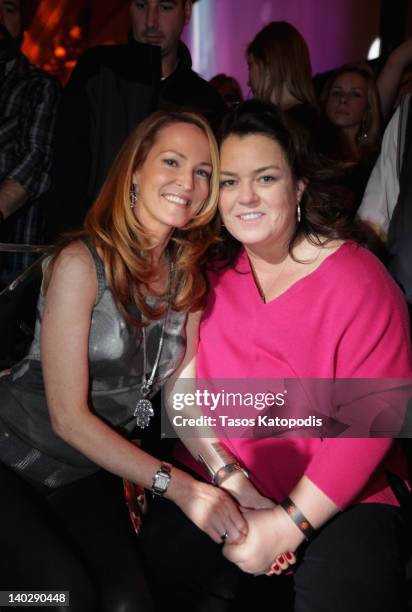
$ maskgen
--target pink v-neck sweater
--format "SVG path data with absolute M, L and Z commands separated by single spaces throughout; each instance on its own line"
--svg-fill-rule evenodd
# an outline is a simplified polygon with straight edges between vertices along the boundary
M 315 271 L 294 284 L 280 296 L 269 303 L 263 303 L 256 287 L 248 259 L 243 250 L 234 269 L 210 273 L 210 294 L 201 324 L 197 374 L 200 378 L 408 378 L 412 376 L 408 315 L 402 294 L 381 263 L 369 252 L 351 242 L 346 242 L 334 253 L 327 257 Z M 344 438 L 283 438 L 229 439 L 224 442 L 249 470 L 252 479 L 261 492 L 278 501 L 287 496 L 304 473 L 342 509 L 355 502 L 364 501 L 397 504 L 385 476 L 387 470 L 406 476 L 403 455 L 390 439 Z

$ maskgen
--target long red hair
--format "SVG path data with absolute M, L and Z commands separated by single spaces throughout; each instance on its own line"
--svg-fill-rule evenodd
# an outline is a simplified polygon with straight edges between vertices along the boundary
M 123 312 L 131 320 L 129 306 L 135 306 L 148 319 L 157 319 L 163 315 L 167 304 L 167 295 L 159 307 L 149 306 L 144 299 L 148 285 L 158 272 L 150 256 L 152 247 L 149 234 L 144 226 L 140 224 L 130 206 L 130 193 L 134 172 L 142 166 L 160 131 L 173 124 L 186 123 L 199 127 L 208 139 L 212 164 L 209 195 L 201 209 L 185 227 L 174 231 L 167 247 L 167 252 L 174 269 L 173 284 L 168 292 L 170 307 L 178 311 L 196 311 L 202 307 L 207 289 L 203 268 L 206 261 L 206 252 L 213 243 L 218 241 L 219 223 L 216 211 L 219 192 L 219 161 L 217 144 L 210 127 L 202 117 L 190 112 L 176 112 L 168 113 L 160 111 L 152 115 L 144 121 L 131 133 L 114 161 L 106 180 L 94 204 L 89 210 L 85 220 L 84 230 L 66 236 L 55 252 L 54 260 L 66 245 L 75 239 L 87 238 L 96 248 L 104 264 L 106 281 Z

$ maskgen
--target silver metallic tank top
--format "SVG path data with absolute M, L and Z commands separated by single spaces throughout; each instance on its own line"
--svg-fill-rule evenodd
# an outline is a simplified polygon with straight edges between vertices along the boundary
M 94 472 L 99 468 L 83 455 L 55 435 L 51 427 L 45 395 L 40 358 L 40 330 L 45 298 L 41 295 L 39 299 L 34 339 L 28 355 L 13 368 L 10 375 L 0 379 L 0 460 L 21 472 L 29 478 L 51 486 L 58 486 Z M 96 302 L 93 309 L 89 340 L 90 409 L 112 427 L 127 436 L 135 426 L 133 415 L 142 380 L 143 368 L 142 330 L 126 322 L 117 306 L 112 293 L 106 283 L 103 265 L 94 248 L 87 244 L 95 262 L 98 285 Z M 185 352 L 185 341 L 184 328 L 187 314 L 170 310 L 166 320 L 163 347 L 151 394 L 155 394 L 180 363 Z M 147 378 L 149 378 L 157 354 L 163 321 L 151 321 L 146 329 L 147 345 Z M 147 302 L 154 305 L 159 297 L 147 297 Z

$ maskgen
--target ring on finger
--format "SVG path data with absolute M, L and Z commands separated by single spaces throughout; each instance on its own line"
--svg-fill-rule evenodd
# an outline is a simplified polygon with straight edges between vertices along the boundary
M 228 536 L 229 535 L 227 530 L 225 530 L 223 534 L 222 533 L 221 538 L 222 542 L 225 542 L 227 540 Z

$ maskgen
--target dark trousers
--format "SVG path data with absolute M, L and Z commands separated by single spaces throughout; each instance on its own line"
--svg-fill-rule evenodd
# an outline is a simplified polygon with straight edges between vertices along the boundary
M 182 612 L 237 612 L 263 609 L 270 601 L 272 610 L 306 612 L 404 612 L 405 594 L 404 559 L 402 551 L 404 540 L 403 518 L 398 508 L 380 504 L 362 504 L 347 510 L 329 521 L 317 534 L 314 541 L 298 550 L 299 563 L 291 576 L 254 577 L 243 573 L 222 557 L 221 548 L 189 521 L 179 509 L 165 499 L 155 499 L 145 517 L 140 540 L 144 561 L 151 581 L 156 585 L 157 607 L 159 611 L 175 608 Z
M 0 590 L 7 591 L 14 590 L 39 591 L 62 590 L 70 592 L 70 608 L 48 608 L 48 610 L 69 610 L 73 612 L 147 612 L 153 609 L 138 550 L 138 540 L 130 525 L 122 490 L 122 481 L 102 470 L 96 474 L 48 493 L 28 484 L 12 471 L 0 464 Z

